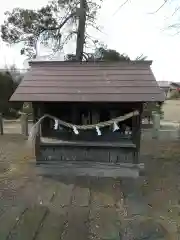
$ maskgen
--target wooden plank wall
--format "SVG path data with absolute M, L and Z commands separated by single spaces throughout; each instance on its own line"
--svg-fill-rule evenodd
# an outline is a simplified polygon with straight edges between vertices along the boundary
M 46 160 L 48 161 L 53 160 L 62 161 L 60 160 L 79 161 L 84 161 L 107 162 L 123 162 L 138 163 L 138 156 L 140 145 L 140 126 L 141 116 L 137 117 L 134 117 L 133 124 L 133 142 L 138 149 L 129 147 L 125 148 L 121 147 L 116 148 L 106 147 L 102 148 L 102 147 L 74 147 L 73 146 L 69 147 L 56 146 L 52 144 L 48 146 L 43 146 L 37 141 L 36 151 L 37 155 L 36 154 L 37 161 Z M 67 130 L 67 132 L 63 134 L 62 133 L 58 133 L 62 140 L 70 141 L 92 141 L 97 142 L 95 141 L 110 142 L 114 142 L 125 141 L 122 139 L 126 136 L 121 136 L 120 132 L 114 133 L 108 129 L 107 133 L 102 134 L 99 138 L 94 130 L 89 134 L 86 132 L 76 135 L 70 132 L 70 135 Z M 103 108 L 110 109 L 123 109 L 127 111 L 140 110 L 143 103 L 131 103 L 111 104 L 107 103 L 107 106 L 104 102 Z M 41 106 L 37 103 L 35 106 L 35 120 L 39 111 L 43 115 L 47 110 L 45 105 Z M 96 107 L 95 103 L 89 103 L 86 107 L 90 106 L 90 108 Z M 44 129 L 47 134 L 51 133 L 47 131 L 47 126 L 44 122 Z M 73 109 L 71 103 L 67 103 L 66 109 L 69 105 L 70 109 Z M 80 109 L 82 103 L 77 107 L 76 105 L 76 109 Z M 62 113 L 57 107 L 58 113 Z M 62 137 L 67 138 L 63 140 Z M 62 107 L 65 105 L 63 103 Z M 103 104 L 96 106 L 100 106 L 99 107 Z
M 134 159 L 134 155 L 135 149 L 133 148 L 114 148 L 86 147 L 65 147 L 59 146 L 59 147 L 51 145 L 47 146 L 41 146 L 40 144 L 40 149 L 39 153 L 37 157 L 37 162 L 44 161 L 50 161 L 48 162 L 55 161 L 87 161 L 98 162 L 125 163 L 133 163 Z

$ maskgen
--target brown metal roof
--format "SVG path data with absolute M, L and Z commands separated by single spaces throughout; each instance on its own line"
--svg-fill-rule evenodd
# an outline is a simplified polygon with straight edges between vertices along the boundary
M 30 62 L 31 68 L 25 75 L 23 80 L 10 99 L 12 101 L 41 101 L 45 102 L 54 101 L 58 102 L 61 101 L 65 102 L 68 101 L 81 102 L 79 101 L 90 102 L 92 101 L 97 102 L 131 102 L 164 101 L 164 95 L 162 91 L 159 87 L 152 72 L 150 67 L 151 63 L 150 61 L 134 62 L 136 61 L 128 62 L 115 62 L 117 63 L 101 62 L 95 63 L 91 62 L 87 63 L 51 61 L 43 62 L 35 62 Z

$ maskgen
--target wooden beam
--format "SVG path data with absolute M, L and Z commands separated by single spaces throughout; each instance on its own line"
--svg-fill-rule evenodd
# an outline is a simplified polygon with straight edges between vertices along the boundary
M 41 142 L 41 146 L 52 147 L 68 146 L 69 147 L 87 147 L 102 148 L 106 147 L 113 148 L 136 148 L 136 145 L 134 144 L 129 140 L 130 141 L 114 142 L 106 142 L 82 141 L 59 141 L 59 142 L 55 140 L 53 142 L 53 140 L 49 142 Z

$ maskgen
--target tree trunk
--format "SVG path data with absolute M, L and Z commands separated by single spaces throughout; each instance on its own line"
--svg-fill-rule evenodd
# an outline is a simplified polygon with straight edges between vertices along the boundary
M 79 23 L 77 36 L 76 53 L 76 60 L 78 61 L 82 61 L 83 57 L 83 52 L 85 37 L 85 32 L 86 16 L 86 0 L 80 0 L 79 18 Z

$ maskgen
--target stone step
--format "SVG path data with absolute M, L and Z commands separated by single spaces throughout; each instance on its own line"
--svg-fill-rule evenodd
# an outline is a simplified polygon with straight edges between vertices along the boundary
M 42 161 L 38 163 L 36 170 L 37 168 L 37 173 L 41 175 L 63 175 L 84 176 L 88 176 L 109 177 L 114 177 L 114 178 L 119 177 L 138 178 L 141 174 L 142 169 L 143 171 L 144 166 L 140 164 L 134 164 L 126 163 L 118 164 L 102 163 L 80 162 L 51 161 Z

